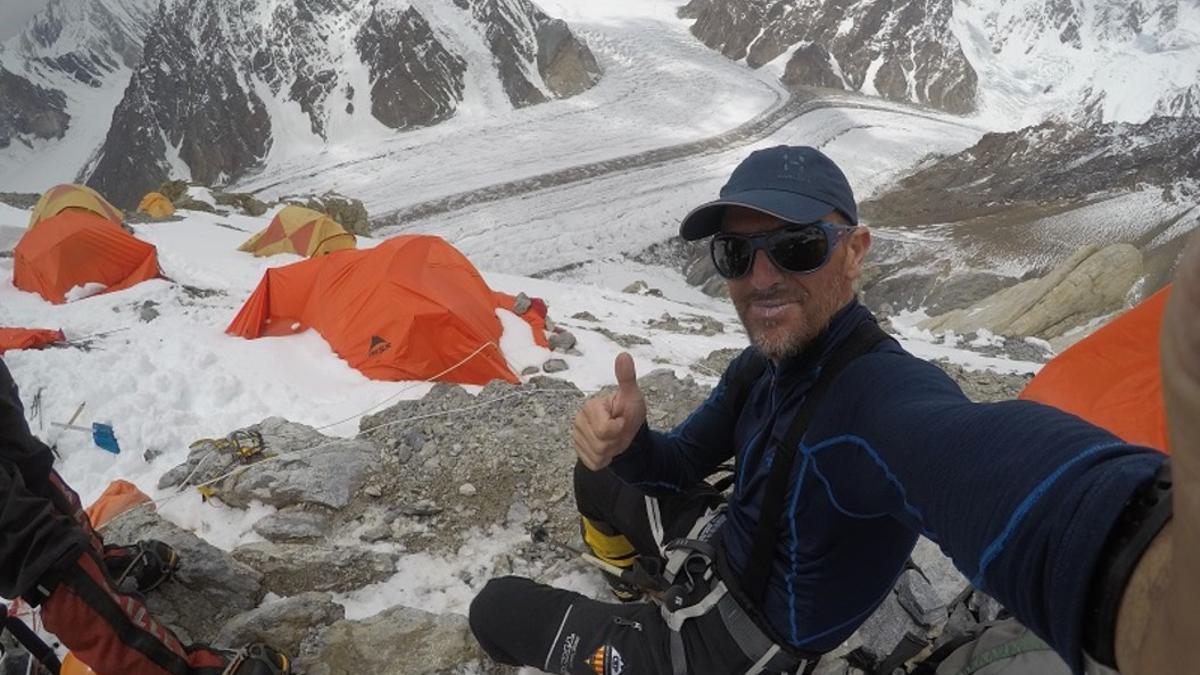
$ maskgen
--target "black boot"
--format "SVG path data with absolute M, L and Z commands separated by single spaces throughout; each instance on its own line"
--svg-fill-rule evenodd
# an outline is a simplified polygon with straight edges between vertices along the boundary
M 135 544 L 126 546 L 104 546 L 104 564 L 118 587 L 123 586 L 127 580 L 132 580 L 137 592 L 143 594 L 156 588 L 172 577 L 181 562 L 177 552 L 167 544 L 156 540 L 144 540 Z

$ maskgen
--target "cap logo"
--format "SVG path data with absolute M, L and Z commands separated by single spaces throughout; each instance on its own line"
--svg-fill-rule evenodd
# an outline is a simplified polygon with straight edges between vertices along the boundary
M 806 159 L 802 154 L 791 152 L 783 153 L 781 170 L 776 178 L 787 180 L 799 181 L 803 180 L 806 163 Z

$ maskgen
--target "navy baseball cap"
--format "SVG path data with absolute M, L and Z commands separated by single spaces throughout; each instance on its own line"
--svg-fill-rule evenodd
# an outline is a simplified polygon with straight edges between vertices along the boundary
M 814 148 L 805 146 L 777 146 L 753 152 L 735 168 L 727 183 L 721 188 L 718 199 L 695 208 L 682 220 L 679 236 L 688 240 L 697 240 L 718 233 L 725 206 L 739 206 L 760 211 L 792 223 L 807 223 L 817 221 L 832 211 L 839 211 L 851 224 L 858 225 L 857 209 L 852 190 L 843 172 L 829 157 Z

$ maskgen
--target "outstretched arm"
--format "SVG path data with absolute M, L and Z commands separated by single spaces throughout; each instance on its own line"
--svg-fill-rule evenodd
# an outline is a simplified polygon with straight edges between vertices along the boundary
M 1196 672 L 1200 659 L 1200 615 L 1195 606 L 1200 597 L 1200 236 L 1193 235 L 1179 268 L 1162 327 L 1162 373 L 1172 459 L 1174 516 L 1142 557 L 1123 596 L 1117 623 L 1116 653 L 1120 671 L 1126 675 L 1182 675 Z

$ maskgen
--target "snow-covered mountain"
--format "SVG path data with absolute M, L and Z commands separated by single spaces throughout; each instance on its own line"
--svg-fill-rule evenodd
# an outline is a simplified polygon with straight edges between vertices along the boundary
M 26 85 L 0 75 L 0 87 L 21 87 L 21 107 L 0 114 L 0 137 L 24 134 L 30 146 L 64 137 L 55 113 L 79 117 L 54 92 L 71 101 L 82 87 L 119 88 L 121 95 L 85 108 L 93 127 L 97 118 L 104 120 L 104 130 L 78 142 L 87 145 L 87 153 L 74 152 L 72 169 L 120 205 L 128 207 L 170 175 L 214 184 L 233 180 L 270 158 L 274 147 L 321 146 L 366 133 L 380 134 L 436 124 L 456 114 L 465 105 L 494 112 L 571 96 L 591 87 L 601 75 L 594 56 L 563 21 L 548 16 L 528 0 L 295 0 L 208 0 L 152 4 L 142 0 L 86 0 L 65 10 L 65 0 L 55 0 L 5 55 L 20 71 L 37 73 Z M 58 54 L 33 48 L 54 38 Z
M 785 83 L 840 88 L 938 107 L 951 112 L 978 111 L 995 124 L 1009 129 L 1034 124 L 1055 113 L 1098 122 L 1143 122 L 1155 114 L 1195 116 L 1200 113 L 1200 6 L 1186 0 L 835 0 L 692 0 L 680 13 L 695 20 L 691 31 L 708 45 L 755 68 L 769 64 L 780 72 Z
M 784 83 L 847 89 L 894 99 L 922 103 L 957 113 L 972 112 L 976 95 L 976 76 L 951 29 L 952 2 L 945 0 L 692 0 L 680 11 L 681 16 L 696 19 L 691 31 L 708 46 L 756 68 L 769 64 L 780 71 Z
M 45 187 L 21 183 L 21 175 L 35 158 L 51 165 L 67 167 L 63 179 L 70 179 L 95 150 L 127 83 L 132 69 L 141 61 L 143 36 L 147 33 L 158 0 L 51 0 L 21 31 L 0 46 L 0 149 L 0 173 L 13 188 L 37 191 Z

